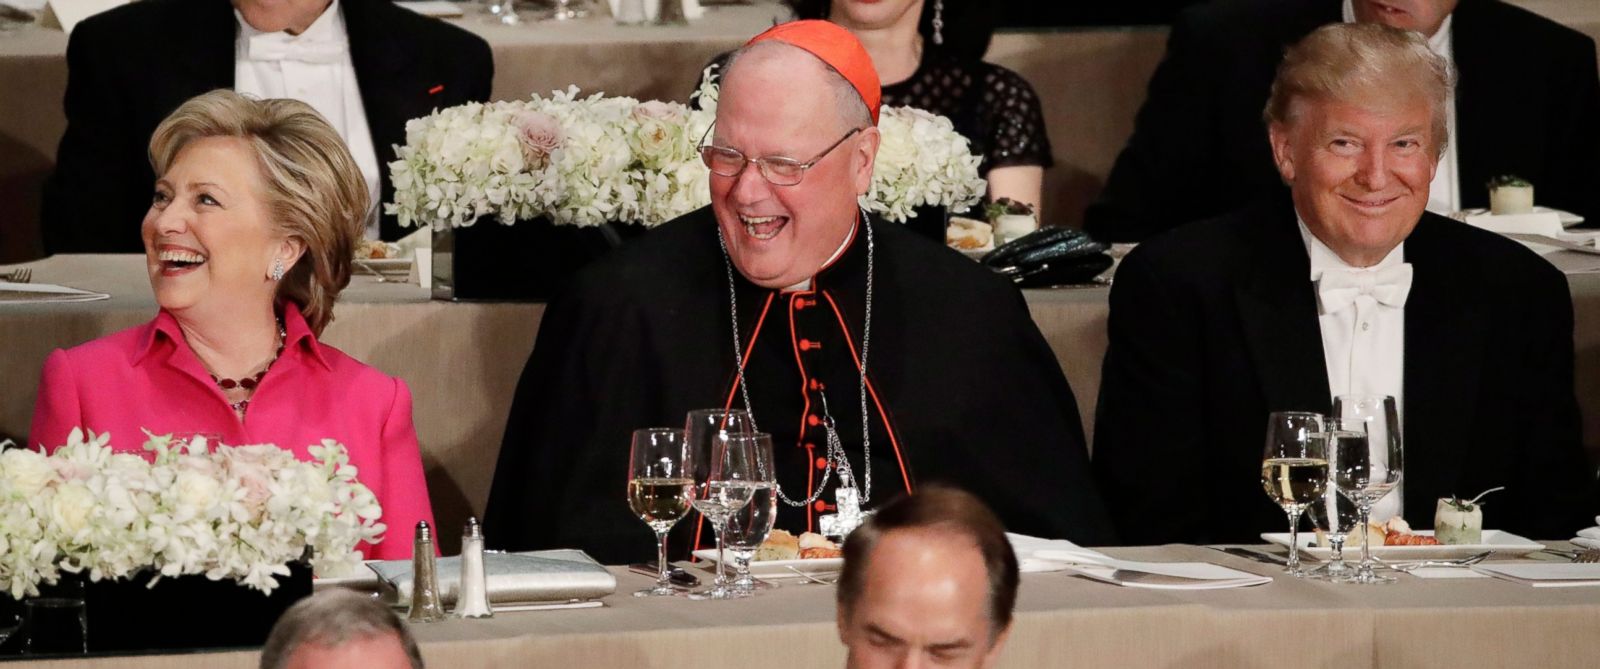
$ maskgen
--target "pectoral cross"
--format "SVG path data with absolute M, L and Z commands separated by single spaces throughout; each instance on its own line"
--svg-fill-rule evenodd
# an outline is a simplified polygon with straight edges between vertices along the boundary
M 819 525 L 822 535 L 843 539 L 863 523 L 863 513 L 861 509 L 859 493 L 848 473 L 840 472 L 840 485 L 835 489 L 836 513 L 819 517 Z

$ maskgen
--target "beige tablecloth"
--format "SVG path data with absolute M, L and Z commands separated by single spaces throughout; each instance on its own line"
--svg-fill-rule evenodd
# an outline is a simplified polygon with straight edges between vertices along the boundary
M 543 314 L 543 304 L 509 303 L 453 303 L 430 301 L 422 289 L 408 284 L 384 283 L 358 275 L 339 303 L 324 340 L 364 362 L 408 382 L 414 396 L 415 420 L 436 515 L 442 527 L 460 527 L 468 515 L 482 516 L 512 394 Z M 40 369 L 48 353 L 149 321 L 157 311 L 139 256 L 68 255 L 31 263 L 35 283 L 53 283 L 113 294 L 111 300 L 71 304 L 0 305 L 0 435 L 21 439 L 29 429 Z M 1076 395 L 1085 426 L 1091 436 L 1106 338 L 1107 291 L 1104 287 L 1024 291 L 1032 315 L 1051 346 Z M 1600 280 L 1600 274 L 1570 275 L 1577 318 L 1577 368 L 1578 390 L 1591 455 L 1600 455 Z M 455 535 L 445 536 L 445 549 L 454 550 Z
M 1005 668 L 1109 667 L 1227 669 L 1414 667 L 1593 667 L 1600 662 L 1600 588 L 1534 588 L 1492 579 L 1424 581 L 1407 576 L 1390 586 L 1335 585 L 1280 577 L 1266 586 L 1222 591 L 1161 591 L 1113 586 L 1059 574 L 1024 574 L 1012 633 L 999 665 Z M 502 614 L 485 621 L 451 621 L 414 627 L 428 665 L 435 667 L 634 667 L 656 669 L 704 669 L 708 667 L 818 668 L 843 666 L 844 652 L 835 633 L 833 587 L 787 583 L 756 598 L 724 602 L 632 598 L 626 593 L 645 586 L 649 579 L 616 569 L 619 586 L 600 609 Z M 257 665 L 256 651 L 64 661 L 39 666 L 60 669 L 84 667 L 249 669 Z M 1262 574 L 1277 575 L 1277 568 L 1191 545 L 1107 550 L 1134 559 L 1208 561 Z M 650 541 L 641 523 L 640 542 Z

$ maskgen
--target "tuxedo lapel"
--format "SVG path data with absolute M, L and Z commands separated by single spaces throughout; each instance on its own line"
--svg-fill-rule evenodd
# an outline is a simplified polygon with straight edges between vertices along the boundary
M 1257 209 L 1253 266 L 1235 290 L 1235 298 L 1243 334 L 1269 411 L 1301 410 L 1325 413 L 1331 404 L 1314 292 L 1309 277 L 1309 258 L 1298 232 L 1292 207 L 1284 200 L 1274 205 Z
M 169 61 L 189 70 L 190 76 L 183 79 L 192 83 L 193 92 L 190 96 L 220 88 L 232 89 L 235 81 L 235 55 L 238 25 L 231 3 L 202 0 L 189 3 L 185 11 L 180 15 L 187 24 L 162 36 L 160 43 L 166 44 L 173 56 Z
M 1451 248 L 1441 236 L 1444 226 L 1460 225 L 1427 213 L 1405 244 L 1405 260 L 1414 267 L 1414 280 L 1405 307 L 1405 344 L 1402 434 L 1406 465 L 1405 477 L 1415 483 L 1407 486 L 1406 508 L 1414 514 L 1433 508 L 1434 499 L 1414 499 L 1410 491 L 1449 490 L 1460 471 L 1465 445 L 1471 443 L 1467 418 L 1477 412 L 1498 408 L 1474 406 L 1484 345 L 1481 328 L 1484 319 L 1471 287 L 1479 278 L 1463 274 L 1450 255 L 1461 250 Z
M 1484 185 L 1494 174 L 1494 170 L 1509 171 L 1519 162 L 1515 156 L 1504 155 L 1508 146 L 1493 141 L 1507 129 L 1539 124 L 1539 118 L 1527 115 L 1527 102 L 1503 91 L 1521 89 L 1515 80 L 1527 74 L 1513 69 L 1517 61 L 1506 57 L 1501 49 L 1485 47 L 1506 40 L 1499 26 L 1489 24 L 1490 17 L 1484 16 L 1480 2 L 1463 0 L 1452 15 L 1452 57 L 1458 75 L 1455 95 L 1457 175 L 1462 208 L 1487 205 Z M 1477 141 L 1463 141 L 1466 137 Z
M 404 125 L 410 119 L 427 115 L 432 110 L 438 91 L 428 88 L 440 82 L 419 81 L 411 64 L 417 54 L 396 37 L 385 14 L 390 11 L 409 12 L 381 0 L 342 0 L 352 63 L 356 72 L 366 118 L 380 165 L 380 199 L 386 202 L 392 200 L 393 190 L 386 164 L 394 159 L 392 144 L 394 138 L 405 138 Z M 405 232 L 391 215 L 380 217 L 383 239 L 396 239 Z

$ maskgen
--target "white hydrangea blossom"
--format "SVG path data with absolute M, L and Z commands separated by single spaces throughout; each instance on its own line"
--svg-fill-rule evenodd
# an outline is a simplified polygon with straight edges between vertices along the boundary
M 144 447 L 150 458 L 111 450 L 108 435 L 74 429 L 65 445 L 49 455 L 17 448 L 0 451 L 0 585 L 17 598 L 37 594 L 39 583 L 56 583 L 61 572 L 86 573 L 91 580 L 128 578 L 146 569 L 156 570 L 151 585 L 163 577 L 202 574 L 213 580 L 231 579 L 269 595 L 289 572 L 287 565 L 310 552 L 317 576 L 340 576 L 360 566 L 358 543 L 379 541 L 384 531 L 379 504 L 370 489 L 358 482 L 344 446 L 329 439 L 309 448 L 312 461 L 302 461 L 274 445 L 210 446 L 202 436 L 180 443 L 170 436 L 150 436 Z
M 396 197 L 384 207 L 404 225 L 428 225 L 437 229 L 468 226 L 490 215 L 504 225 L 545 216 L 555 224 L 591 226 L 609 222 L 628 222 L 654 226 L 708 204 L 707 171 L 696 153 L 694 130 L 709 127 L 710 114 L 677 104 L 593 95 L 579 99 L 579 88 L 573 86 L 545 97 L 534 95 L 530 100 L 465 105 L 436 111 L 430 116 L 407 122 L 407 145 L 397 148 L 399 159 L 389 164 Z
M 879 127 L 881 138 L 870 189 L 860 200 L 861 206 L 890 220 L 902 222 L 916 215 L 914 209 L 921 206 L 937 206 L 959 211 L 977 203 L 986 191 L 987 182 L 978 175 L 980 157 L 972 153 L 968 140 L 956 131 L 948 118 L 911 107 L 885 107 L 880 112 Z

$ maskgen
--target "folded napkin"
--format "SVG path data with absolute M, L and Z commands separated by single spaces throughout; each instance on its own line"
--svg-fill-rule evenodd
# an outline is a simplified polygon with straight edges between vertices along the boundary
M 535 602 L 562 602 L 597 599 L 613 593 L 616 588 L 616 579 L 607 569 L 580 550 L 551 550 L 521 553 L 485 552 L 484 560 L 488 597 L 493 605 Z M 384 584 L 383 597 L 391 606 L 409 606 L 412 587 L 412 567 L 410 559 L 367 563 Z M 459 593 L 460 557 L 446 557 L 436 561 L 441 603 L 447 607 L 455 601 Z
M 1243 587 L 1270 583 L 1272 578 L 1209 563 L 1199 562 L 1158 563 L 1120 560 L 1063 540 L 1049 540 L 1008 533 L 1013 549 L 1017 554 L 1021 571 L 1026 572 L 1064 571 L 1123 586 L 1163 589 L 1213 589 Z
M 1503 579 L 1537 587 L 1555 587 L 1600 586 L 1600 563 L 1589 564 L 1552 562 L 1520 561 L 1516 562 L 1482 563 L 1472 566 L 1473 570 Z
M 1600 549 L 1600 526 L 1582 529 L 1577 532 L 1577 536 L 1571 540 L 1572 544 L 1583 548 Z M 1597 516 L 1595 520 L 1600 524 L 1600 516 Z
M 83 302 L 110 299 L 108 294 L 87 291 L 56 285 L 32 283 L 14 283 L 0 280 L 0 304 L 55 302 Z

